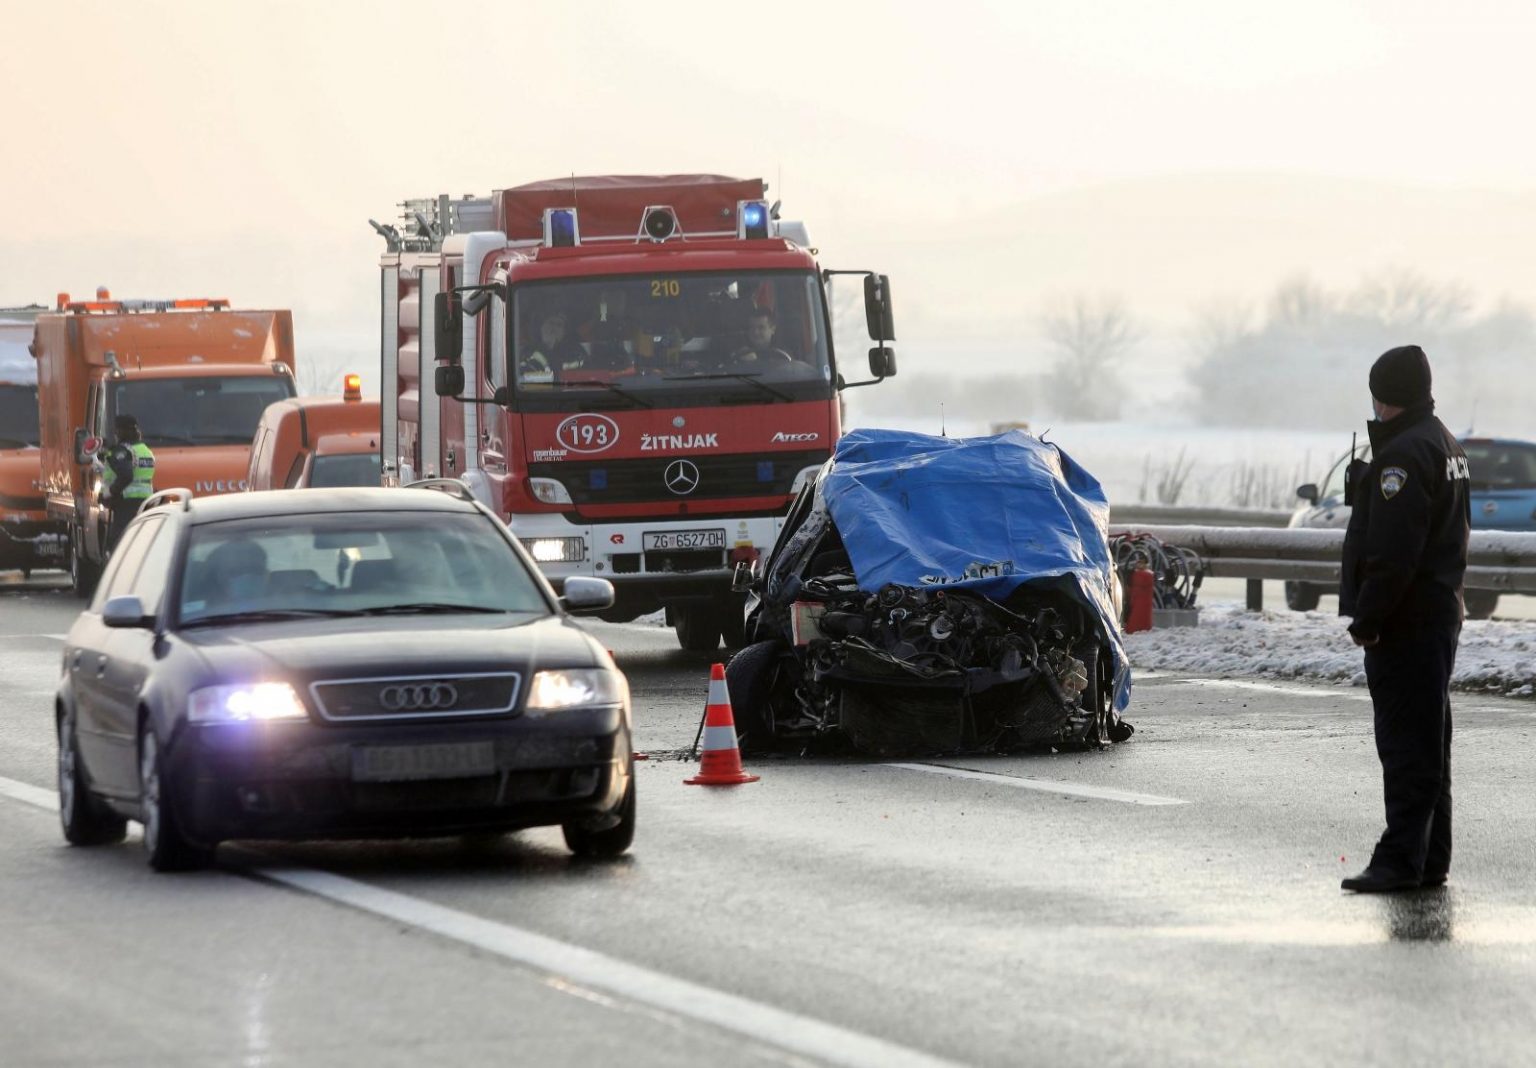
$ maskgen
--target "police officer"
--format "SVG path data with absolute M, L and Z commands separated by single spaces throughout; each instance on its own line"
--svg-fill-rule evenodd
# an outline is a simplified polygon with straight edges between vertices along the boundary
M 145 499 L 152 495 L 155 465 L 155 455 L 144 442 L 136 417 L 129 414 L 119 414 L 115 420 L 116 444 L 107 452 L 104 476 L 104 496 L 109 498 L 112 518 L 107 547 L 111 551 Z
M 1373 703 L 1376 746 L 1383 769 L 1386 827 L 1366 869 L 1342 881 L 1342 889 L 1359 892 L 1386 892 L 1444 885 L 1451 861 L 1451 716 L 1448 691 L 1463 615 L 1462 592 L 1470 524 L 1467 459 L 1456 439 L 1434 414 L 1429 361 L 1418 345 L 1387 350 L 1374 364 L 1368 377 L 1376 419 L 1368 424 L 1373 460 L 1352 487 L 1352 510 L 1343 549 L 1340 613 L 1354 618 L 1347 631 L 1363 649 L 1367 679 Z

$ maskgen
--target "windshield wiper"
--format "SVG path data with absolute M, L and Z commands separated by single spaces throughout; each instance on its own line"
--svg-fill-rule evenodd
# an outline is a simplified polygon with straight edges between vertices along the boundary
M 158 445 L 181 445 L 194 446 L 201 443 L 189 436 L 161 433 L 156 433 L 153 437 L 154 443 Z
M 747 382 L 774 397 L 788 402 L 794 400 L 791 396 L 760 381 L 757 376 L 744 373 L 714 373 L 699 375 L 663 376 L 665 381 L 692 380 L 708 380 L 733 379 Z
M 25 447 L 30 443 L 24 440 L 5 436 L 0 436 L 0 447 L 9 448 L 16 448 Z
M 202 616 L 182 624 L 183 629 L 205 626 L 235 623 L 277 621 L 304 618 L 334 618 L 362 614 L 353 610 L 293 609 L 269 609 L 267 610 L 253 610 Z
M 354 611 L 358 615 L 425 614 L 476 613 L 504 614 L 506 610 L 492 607 L 440 602 L 415 602 L 361 609 Z
M 639 406 L 653 409 L 654 405 L 640 397 L 609 382 L 601 380 L 575 380 L 565 379 L 556 384 L 563 386 L 598 386 L 613 392 Z

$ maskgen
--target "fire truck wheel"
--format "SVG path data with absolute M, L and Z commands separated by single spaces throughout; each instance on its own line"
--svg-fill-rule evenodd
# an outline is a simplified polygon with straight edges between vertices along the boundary
M 83 532 L 78 527 L 71 530 L 70 569 L 71 582 L 74 593 L 79 597 L 88 598 L 93 593 L 100 574 L 100 566 L 84 557 L 84 541 Z
M 723 642 L 727 648 L 736 649 L 742 648 L 746 643 L 746 608 L 745 599 L 742 595 L 730 594 L 721 602 L 720 611 L 721 633 Z
M 695 652 L 712 652 L 719 646 L 721 637 L 721 613 L 714 601 L 678 605 L 674 611 L 675 629 L 681 648 Z

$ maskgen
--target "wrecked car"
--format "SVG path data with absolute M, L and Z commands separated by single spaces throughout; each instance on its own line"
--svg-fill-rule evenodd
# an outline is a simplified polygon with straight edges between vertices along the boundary
M 1100 484 L 1056 446 L 1018 430 L 988 437 L 950 438 L 887 430 L 859 430 L 842 438 L 834 455 L 797 495 L 771 553 L 755 567 L 740 567 L 736 586 L 752 594 L 746 622 L 747 644 L 726 667 L 739 741 L 744 752 L 854 750 L 878 756 L 1100 747 L 1129 737 L 1133 728 L 1119 716 L 1129 703 L 1130 672 L 1119 629 L 1118 589 L 1107 539 L 1108 505 Z

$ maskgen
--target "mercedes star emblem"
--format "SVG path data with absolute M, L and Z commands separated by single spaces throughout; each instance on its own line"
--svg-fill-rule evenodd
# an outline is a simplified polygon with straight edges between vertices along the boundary
M 699 485 L 701 478 L 699 470 L 695 464 L 688 460 L 680 459 L 669 463 L 664 472 L 664 484 L 669 491 L 677 495 L 687 495 L 694 491 Z

